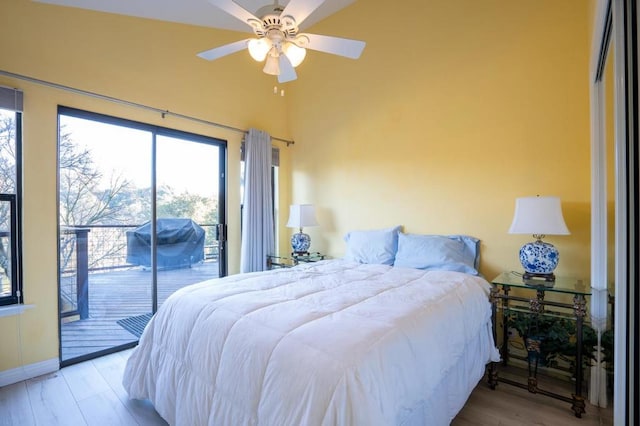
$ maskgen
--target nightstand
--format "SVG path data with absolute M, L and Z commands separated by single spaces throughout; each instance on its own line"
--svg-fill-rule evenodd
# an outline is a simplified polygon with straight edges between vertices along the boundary
M 327 256 L 318 252 L 313 252 L 304 254 L 292 253 L 286 256 L 267 255 L 267 269 L 291 268 L 301 263 L 310 263 L 325 260 Z
M 590 285 L 579 279 L 557 277 L 553 283 L 538 280 L 525 282 L 520 274 L 506 271 L 493 279 L 491 293 L 493 332 L 497 343 L 498 332 L 497 321 L 501 320 L 502 336 L 500 350 L 502 363 L 491 363 L 489 370 L 489 385 L 493 390 L 499 381 L 526 389 L 532 393 L 538 393 L 571 403 L 571 408 L 577 418 L 585 412 L 585 403 L 582 395 L 583 379 L 582 361 L 583 357 L 583 323 L 586 312 L 586 296 L 590 295 Z M 541 324 L 558 322 L 567 321 L 575 322 L 575 358 L 574 362 L 575 392 L 570 396 L 541 389 L 538 384 L 538 368 L 541 362 L 541 349 L 546 339 L 550 340 L 550 335 L 545 335 Z M 528 368 L 528 383 L 522 383 L 512 379 L 498 376 L 500 365 L 507 366 L 510 358 L 508 340 L 510 324 L 513 325 L 519 319 L 521 328 L 526 324 L 524 346 L 525 354 L 524 359 Z M 534 293 L 531 298 L 510 294 L 513 289 L 519 294 Z M 546 299 L 555 299 L 572 298 L 573 303 Z

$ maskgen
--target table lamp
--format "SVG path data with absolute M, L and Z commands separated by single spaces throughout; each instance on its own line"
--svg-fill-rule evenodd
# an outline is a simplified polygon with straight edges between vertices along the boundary
M 292 235 L 291 239 L 292 253 L 298 255 L 307 253 L 311 242 L 309 235 L 303 233 L 303 227 L 318 226 L 318 223 L 315 216 L 315 209 L 313 205 L 309 204 L 299 204 L 290 206 L 289 220 L 286 226 L 292 228 L 299 228 L 299 232 Z
M 560 198 L 551 196 L 536 197 L 517 197 L 513 221 L 509 230 L 509 234 L 532 234 L 536 241 L 524 244 L 519 251 L 519 259 L 525 271 L 523 280 L 540 279 L 549 282 L 555 282 L 554 271 L 559 261 L 559 252 L 552 244 L 541 241 L 547 235 L 570 235 L 562 214 Z

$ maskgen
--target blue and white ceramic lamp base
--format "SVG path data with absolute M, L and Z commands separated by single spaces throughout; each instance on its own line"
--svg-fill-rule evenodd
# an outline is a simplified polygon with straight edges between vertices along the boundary
M 294 253 L 305 253 L 309 251 L 311 241 L 309 235 L 304 233 L 300 232 L 299 233 L 293 234 L 291 238 L 291 243 L 292 249 Z
M 524 279 L 537 278 L 543 278 L 547 281 L 555 281 L 555 276 L 553 272 L 557 266 L 559 261 L 559 251 L 551 244 L 539 240 L 525 244 L 521 248 L 519 254 L 520 261 L 525 271 Z

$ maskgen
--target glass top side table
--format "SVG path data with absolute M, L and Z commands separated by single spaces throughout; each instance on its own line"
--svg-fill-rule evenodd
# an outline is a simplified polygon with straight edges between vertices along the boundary
M 267 269 L 289 268 L 297 265 L 301 263 L 309 263 L 324 260 L 328 257 L 320 252 L 309 252 L 305 253 L 292 253 L 287 256 L 267 255 Z
M 555 282 L 548 282 L 541 280 L 524 280 L 521 274 L 513 272 L 503 272 L 492 280 L 492 284 L 497 285 L 515 288 L 522 288 L 532 290 L 541 290 L 548 293 L 563 293 L 577 295 L 587 296 L 591 295 L 591 289 L 589 284 L 580 279 L 568 277 L 556 277 Z
M 541 356 L 541 345 L 546 337 L 539 335 L 528 336 L 524 342 L 528 354 L 527 358 L 529 374 L 526 384 L 498 376 L 498 367 L 500 363 L 491 363 L 489 370 L 489 386 L 494 390 L 499 381 L 526 389 L 532 393 L 537 393 L 565 401 L 572 404 L 571 408 L 577 418 L 585 412 L 585 403 L 582 395 L 583 377 L 582 359 L 583 345 L 583 323 L 586 312 L 586 296 L 591 295 L 591 289 L 589 284 L 577 278 L 557 277 L 554 283 L 540 280 L 524 280 L 522 275 L 512 272 L 503 272 L 491 281 L 492 287 L 490 297 L 492 308 L 492 318 L 494 339 L 498 344 L 497 335 L 497 325 L 498 309 L 501 313 L 502 329 L 502 340 L 500 350 L 503 365 L 507 365 L 509 357 L 508 344 L 508 315 L 514 309 L 522 309 L 523 304 L 527 312 L 535 322 L 543 315 L 554 313 L 558 311 L 569 311 L 571 316 L 575 319 L 575 333 L 576 337 L 575 352 L 575 392 L 569 396 L 539 388 L 537 378 L 538 366 Z M 573 296 L 573 303 L 545 300 L 545 295 L 554 293 Z M 510 293 L 514 288 L 518 290 L 517 294 L 521 294 L 526 290 L 535 292 L 535 296 L 530 298 Z M 509 305 L 514 301 L 519 307 Z M 548 312 L 545 307 L 553 307 Z

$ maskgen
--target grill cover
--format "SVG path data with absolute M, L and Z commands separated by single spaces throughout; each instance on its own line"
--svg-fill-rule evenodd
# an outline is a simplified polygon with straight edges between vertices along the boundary
M 187 267 L 193 264 L 204 260 L 204 248 L 205 230 L 192 220 L 185 218 L 162 218 L 156 220 L 157 260 L 157 268 L 176 268 Z M 127 242 L 127 263 L 151 267 L 151 222 L 147 222 L 134 230 L 126 232 Z

